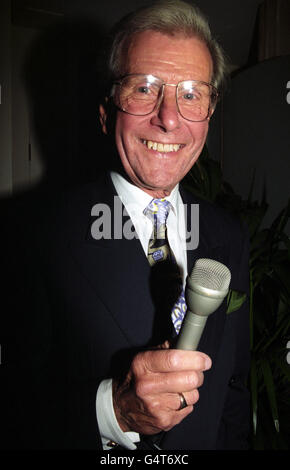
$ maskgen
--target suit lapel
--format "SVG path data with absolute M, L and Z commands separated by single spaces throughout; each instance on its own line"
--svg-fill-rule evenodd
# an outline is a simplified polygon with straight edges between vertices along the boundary
M 117 233 L 114 223 L 120 222 L 120 214 L 115 211 L 123 210 L 123 206 L 117 196 L 109 175 L 104 182 L 98 186 L 89 199 L 80 209 L 82 220 L 77 225 L 75 233 L 70 234 L 70 244 L 72 255 L 76 260 L 79 267 L 106 308 L 108 312 L 114 319 L 129 346 L 137 346 L 142 347 L 151 339 L 154 311 L 149 290 L 149 282 L 150 268 L 140 242 L 132 225 L 132 239 L 120 238 L 114 240 L 114 233 Z M 93 224 L 96 220 L 96 216 L 91 216 L 92 207 L 100 203 L 109 209 L 111 216 L 111 229 L 112 237 L 102 238 L 98 241 L 94 236 Z M 130 220 L 127 215 L 123 220 L 123 224 L 130 224 Z M 85 232 L 81 227 L 86 226 Z

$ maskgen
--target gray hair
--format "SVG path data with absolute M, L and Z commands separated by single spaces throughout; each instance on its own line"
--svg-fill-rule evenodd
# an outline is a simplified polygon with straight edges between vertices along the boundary
M 196 37 L 206 45 L 211 55 L 213 63 L 213 74 L 211 82 L 216 88 L 220 87 L 225 78 L 226 72 L 226 59 L 221 47 L 213 37 L 209 27 L 208 22 L 205 17 L 197 7 L 180 0 L 160 0 L 149 6 L 137 10 L 124 17 L 115 27 L 112 32 L 112 39 L 108 63 L 110 78 L 114 79 L 120 77 L 123 73 L 125 52 L 132 36 L 138 33 L 151 30 L 163 33 L 169 35 L 180 34 L 186 37 Z

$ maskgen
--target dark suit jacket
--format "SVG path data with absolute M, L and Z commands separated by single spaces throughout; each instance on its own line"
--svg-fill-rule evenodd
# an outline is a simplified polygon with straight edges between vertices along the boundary
M 95 410 L 96 389 L 103 378 L 124 374 L 135 352 L 151 346 L 154 327 L 156 308 L 150 285 L 150 267 L 138 239 L 94 239 L 90 231 L 95 218 L 91 216 L 92 206 L 101 202 L 113 208 L 115 192 L 109 176 L 105 175 L 99 181 L 72 192 L 57 201 L 52 211 L 39 214 L 38 228 L 32 229 L 24 249 L 25 260 L 22 266 L 12 264 L 13 277 L 20 277 L 21 288 L 9 297 L 9 311 L 13 313 L 8 322 L 6 339 L 8 355 L 5 380 L 8 385 L 3 401 L 6 405 L 8 445 L 13 448 L 60 448 L 101 449 Z M 247 305 L 227 316 L 225 302 L 208 320 L 198 348 L 212 358 L 212 368 L 205 373 L 204 383 L 200 389 L 200 398 L 193 411 L 183 422 L 164 435 L 161 443 L 162 449 L 218 449 L 245 448 L 248 429 L 248 394 L 245 384 L 249 363 L 249 343 Z M 248 243 L 239 223 L 221 210 L 207 203 L 198 201 L 188 193 L 181 191 L 185 204 L 200 202 L 200 241 L 197 249 L 188 251 L 188 273 L 192 269 L 195 260 L 201 257 L 216 259 L 228 266 L 232 274 L 231 288 L 248 292 Z M 112 216 L 112 232 L 115 223 Z

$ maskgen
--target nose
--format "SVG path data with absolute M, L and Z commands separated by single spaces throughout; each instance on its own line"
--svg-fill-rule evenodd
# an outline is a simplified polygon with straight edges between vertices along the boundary
M 159 104 L 159 105 L 151 119 L 151 124 L 157 126 L 165 132 L 172 132 L 180 127 L 180 115 L 177 106 L 175 94 L 176 87 L 164 88 L 163 95 Z

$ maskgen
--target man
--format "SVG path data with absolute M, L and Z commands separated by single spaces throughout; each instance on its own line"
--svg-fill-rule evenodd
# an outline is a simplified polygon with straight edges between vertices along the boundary
M 193 198 L 179 187 L 179 183 L 198 159 L 206 140 L 210 118 L 215 108 L 218 87 L 225 71 L 221 50 L 211 37 L 207 23 L 194 7 L 179 1 L 155 2 L 155 4 L 126 18 L 116 29 L 110 56 L 111 91 L 100 107 L 100 120 L 104 133 L 113 140 L 122 168 L 59 201 L 58 208 L 37 233 L 34 249 L 37 253 L 33 281 L 34 304 L 25 325 L 28 359 L 22 367 L 21 396 L 14 418 L 23 424 L 17 430 L 24 447 L 124 449 L 148 448 L 177 449 L 217 449 L 246 448 L 248 425 L 248 396 L 245 386 L 249 360 L 246 306 L 227 316 L 225 302 L 208 320 L 197 351 L 174 350 L 174 337 L 180 330 L 182 289 L 165 305 L 173 288 L 166 269 L 177 265 L 183 286 L 197 258 L 212 258 L 228 266 L 232 274 L 231 288 L 247 292 L 247 242 L 238 223 L 220 210 Z M 156 251 L 151 251 L 154 261 L 148 262 L 154 216 L 148 217 L 148 208 L 165 200 L 170 208 L 166 213 L 167 253 L 172 262 L 156 260 Z M 113 235 L 118 217 L 126 211 L 125 220 L 130 222 L 135 236 L 122 238 L 97 233 L 101 205 L 110 208 Z M 191 209 L 192 204 L 199 204 L 199 244 L 186 250 L 186 219 L 183 208 Z M 170 312 L 179 304 L 177 329 Z M 45 237 L 46 253 L 42 249 Z

